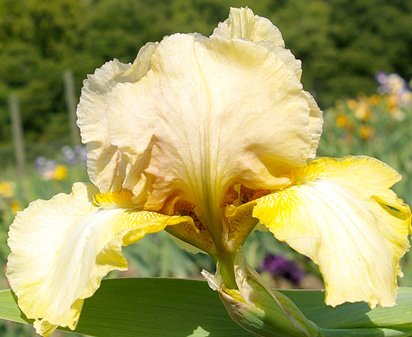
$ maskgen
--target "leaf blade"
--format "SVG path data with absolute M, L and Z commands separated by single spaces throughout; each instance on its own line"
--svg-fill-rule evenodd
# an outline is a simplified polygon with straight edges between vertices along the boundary
M 169 336 L 174 337 L 188 336 L 193 337 L 249 337 L 254 336 L 236 325 L 229 317 L 217 294 L 209 289 L 205 281 L 178 279 L 144 278 L 142 279 L 108 279 L 103 281 L 101 287 L 92 298 L 86 300 L 76 332 L 92 336 L 105 337 L 109 336 L 126 337 L 146 336 L 157 337 Z M 300 290 L 280 290 L 294 301 L 307 317 L 324 329 L 324 336 L 337 336 L 341 333 L 352 336 L 412 336 L 412 288 L 400 288 L 397 307 L 389 308 L 377 308 L 371 311 L 365 303 L 349 303 L 333 308 L 324 304 L 324 295 L 322 291 Z M 0 295 L 0 318 L 22 323 L 30 323 L 17 307 L 16 298 L 10 290 L 1 290 Z
M 177 279 L 146 278 L 144 279 L 112 279 L 104 280 L 100 288 L 92 298 L 86 300 L 75 332 L 92 336 L 107 337 L 105 336 L 132 337 L 141 336 L 162 337 L 166 336 L 175 337 L 189 336 L 194 337 L 227 337 L 234 336 L 248 337 L 253 336 L 237 325 L 231 320 L 216 293 L 211 290 L 204 281 Z M 2 290 L 0 294 L 0 307 L 5 309 L 0 312 L 0 318 L 16 321 L 20 323 L 28 323 L 20 316 L 22 315 L 10 290 Z

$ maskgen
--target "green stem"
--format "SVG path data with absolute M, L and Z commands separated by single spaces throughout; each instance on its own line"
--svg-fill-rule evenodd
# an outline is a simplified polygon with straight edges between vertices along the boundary
M 235 251 L 234 253 L 228 252 L 218 252 L 220 253 L 217 257 L 217 266 L 218 268 L 223 281 L 226 288 L 233 289 L 238 289 L 235 276 L 234 264 L 236 253 Z

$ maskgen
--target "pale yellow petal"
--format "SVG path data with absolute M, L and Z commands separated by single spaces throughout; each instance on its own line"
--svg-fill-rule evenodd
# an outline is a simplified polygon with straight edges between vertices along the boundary
M 326 302 L 333 306 L 346 302 L 367 301 L 372 308 L 376 305 L 391 306 L 395 304 L 397 289 L 397 276 L 400 275 L 399 260 L 409 248 L 408 235 L 410 228 L 411 214 L 408 206 L 389 189 L 400 177 L 398 173 L 385 164 L 375 159 L 367 157 L 347 157 L 340 160 L 329 158 L 323 158 L 313 161 L 307 167 L 293 171 L 294 186 L 258 199 L 253 213 L 279 240 L 285 241 L 293 248 L 309 257 L 318 264 L 324 279 L 326 291 Z
M 284 42 L 281 34 L 278 28 L 271 23 L 269 19 L 255 15 L 250 8 L 231 8 L 228 19 L 218 25 L 214 31 L 212 37 L 215 37 L 231 39 L 236 39 L 236 38 L 249 40 L 257 43 L 261 42 L 266 43 L 270 43 L 276 47 L 285 47 Z
M 302 71 L 300 62 L 295 59 L 288 49 L 284 49 L 285 45 L 281 34 L 278 28 L 274 25 L 268 19 L 254 15 L 251 9 L 247 8 L 231 8 L 229 18 L 218 25 L 211 37 L 226 39 L 243 39 L 252 41 L 266 47 L 278 55 L 279 58 L 283 58 L 285 64 L 289 65 L 300 81 Z M 313 97 L 308 92 L 304 91 L 302 93 L 308 101 L 310 109 L 310 124 L 312 139 L 312 151 L 309 158 L 314 158 L 316 155 L 316 150 L 318 146 L 323 124 L 322 113 Z
M 138 83 L 118 85 L 111 93 L 109 110 L 112 143 L 130 158 L 134 159 L 132 166 L 144 159 L 136 149 L 144 146 L 149 138 L 153 142 L 146 148 L 151 157 L 144 173 L 154 179 L 149 199 L 146 205 L 148 209 L 160 210 L 168 196 L 178 196 L 202 208 L 206 198 L 218 207 L 230 185 L 240 183 L 251 188 L 279 188 L 289 184 L 289 179 L 277 176 L 274 167 L 285 170 L 297 166 L 302 166 L 313 153 L 310 105 L 292 68 L 281 56 L 249 41 L 237 40 L 209 39 L 196 35 L 177 34 L 164 39 L 158 46 L 152 57 L 152 68 Z M 138 193 L 135 185 L 123 186 Z
M 287 186 L 290 182 L 283 172 L 293 167 L 305 165 L 307 160 L 314 157 L 321 129 L 322 119 L 320 111 L 312 99 L 303 89 L 300 81 L 301 65 L 288 50 L 284 49 L 280 32 L 269 20 L 255 16 L 250 9 L 232 9 L 228 20 L 221 24 L 210 38 L 195 34 L 176 34 L 165 38 L 158 44 L 141 53 L 142 65 L 134 65 L 119 75 L 104 77 L 105 90 L 96 91 L 87 83 L 82 94 L 84 103 L 79 105 L 79 123 L 89 150 L 89 171 L 93 181 L 102 191 L 128 189 L 134 193 L 134 202 L 148 210 L 159 210 L 179 200 L 185 200 L 196 206 L 196 213 L 202 222 L 207 213 L 217 213 L 228 189 L 236 183 L 254 189 L 273 189 Z M 96 119 L 103 117 L 106 123 L 102 135 L 87 131 Z M 136 77 L 134 67 L 143 69 Z M 88 104 L 92 98 L 102 104 Z M 207 209 L 208 205 L 213 205 L 213 210 Z
M 303 91 L 303 93 L 307 100 L 309 106 L 310 112 L 309 126 L 310 130 L 311 139 L 310 141 L 311 147 L 309 155 L 310 158 L 315 158 L 321 135 L 323 123 L 322 112 L 317 104 L 315 100 L 309 92 Z
M 126 72 L 132 66 L 129 64 L 124 64 L 116 60 L 105 63 L 101 68 L 97 69 L 93 75 L 89 75 L 83 84 L 82 93 L 77 111 L 78 119 L 77 123 L 80 129 L 83 143 L 87 144 L 88 154 L 88 169 L 89 175 L 93 183 L 103 189 L 107 189 L 114 185 L 116 164 L 118 155 L 116 147 L 110 144 L 109 131 L 109 125 L 106 116 L 106 100 L 107 95 L 117 84 L 122 73 Z M 101 161 L 102 153 L 103 153 L 112 160 Z
M 121 189 L 125 179 L 131 179 L 127 174 L 131 169 L 129 164 L 130 159 L 119 151 L 112 143 L 110 137 L 110 124 L 107 115 L 107 102 L 110 92 L 120 83 L 128 83 L 137 81 L 146 74 L 149 68 L 151 56 L 156 48 L 156 43 L 149 43 L 140 50 L 133 64 L 124 64 L 116 60 L 108 62 L 97 70 L 84 81 L 79 105 L 77 110 L 78 120 L 78 125 L 80 129 L 83 143 L 87 144 L 88 156 L 88 173 L 93 183 L 101 190 L 105 191 Z
M 19 213 L 10 228 L 8 243 L 11 251 L 8 261 L 6 274 L 12 288 L 17 296 L 19 307 L 29 319 L 36 319 L 35 326 L 40 334 L 47 336 L 58 326 L 68 327 L 74 329 L 78 321 L 84 299 L 92 296 L 99 286 L 102 278 L 111 270 L 127 270 L 127 262 L 121 252 L 121 247 L 137 241 L 147 234 L 157 232 L 168 226 L 191 220 L 184 217 L 172 217 L 145 211 L 136 211 L 131 202 L 131 192 L 125 192 L 113 197 L 109 195 L 99 195 L 95 187 L 78 183 L 73 186 L 72 194 L 59 194 L 47 201 L 40 200 L 34 202 L 25 210 Z

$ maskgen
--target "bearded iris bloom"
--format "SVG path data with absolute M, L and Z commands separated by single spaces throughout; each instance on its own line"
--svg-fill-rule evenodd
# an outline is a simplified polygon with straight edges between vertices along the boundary
M 400 179 L 399 174 L 384 163 L 369 157 L 315 158 L 322 127 L 322 114 L 313 98 L 301 86 L 301 64 L 284 45 L 280 32 L 269 20 L 254 15 L 250 9 L 231 9 L 228 20 L 219 24 L 210 37 L 193 34 L 174 34 L 157 43 L 149 43 L 140 50 L 133 64 L 124 64 L 116 60 L 107 63 L 85 80 L 77 112 L 82 139 L 88 150 L 88 171 L 92 184 L 75 183 L 71 194 L 59 194 L 47 201 L 38 200 L 18 214 L 10 229 L 8 241 L 11 251 L 8 261 L 7 276 L 21 309 L 43 336 L 47 336 L 59 326 L 75 329 L 85 299 L 93 295 L 105 275 L 112 270 L 124 270 L 128 267 L 120 247 L 132 244 L 147 235 L 164 229 L 177 238 L 209 254 L 217 262 L 225 287 L 235 289 L 237 285 L 234 273 L 237 254 L 248 235 L 259 223 L 265 226 L 279 239 L 317 263 L 325 281 L 326 303 L 334 306 L 344 302 L 366 301 L 371 305 L 391 306 L 395 304 L 400 259 L 409 248 L 410 210 L 389 188 Z

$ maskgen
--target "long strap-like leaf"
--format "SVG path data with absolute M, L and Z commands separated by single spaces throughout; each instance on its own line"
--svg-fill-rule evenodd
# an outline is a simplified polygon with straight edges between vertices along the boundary
M 76 332 L 99 337 L 166 337 L 238 337 L 251 337 L 252 335 L 236 325 L 230 318 L 216 293 L 209 289 L 206 282 L 191 280 L 150 278 L 143 279 L 112 279 L 104 280 L 98 292 L 91 298 L 86 300 Z M 327 307 L 323 301 L 323 291 L 286 290 L 282 292 L 293 300 L 308 318 L 324 329 L 324 336 L 412 336 L 412 288 L 402 288 L 399 293 L 397 306 L 390 308 L 379 308 L 372 310 L 364 303 L 345 304 L 335 308 Z M 17 307 L 16 300 L 10 290 L 1 290 L 0 295 L 0 318 L 21 323 L 28 322 Z

